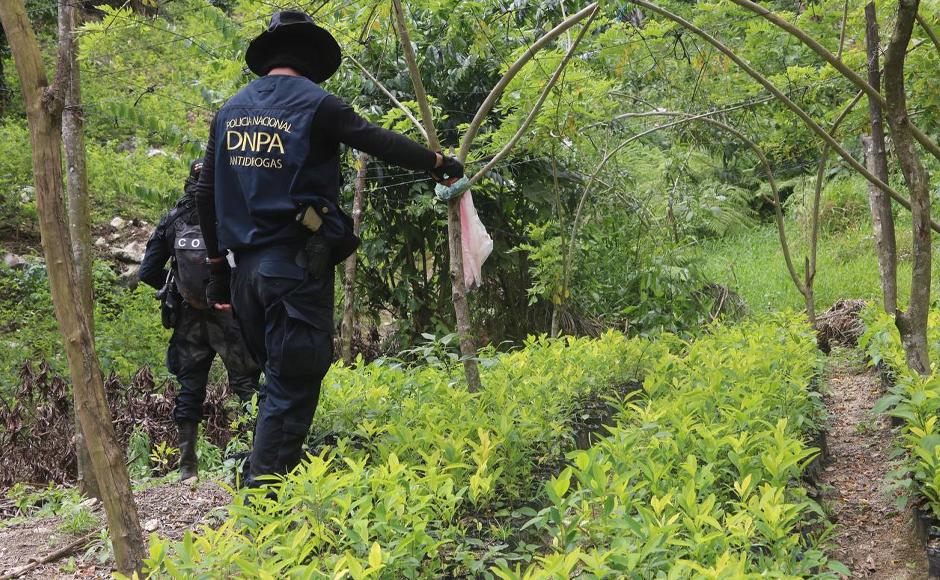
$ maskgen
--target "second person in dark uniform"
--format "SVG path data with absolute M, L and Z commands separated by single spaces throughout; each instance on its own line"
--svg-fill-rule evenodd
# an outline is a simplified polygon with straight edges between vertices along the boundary
M 342 182 L 339 149 L 341 143 L 407 169 L 428 171 L 438 182 L 447 183 L 464 175 L 461 162 L 430 150 L 405 137 L 366 122 L 351 107 L 319 86 L 338 69 L 342 55 L 334 37 L 301 11 L 275 12 L 268 29 L 250 43 L 245 57 L 249 68 L 260 77 L 241 90 L 222 107 L 211 124 L 205 164 L 197 188 L 197 203 L 212 271 L 207 297 L 218 309 L 232 308 L 252 354 L 263 367 L 266 379 L 249 464 L 249 486 L 258 485 L 258 476 L 286 473 L 298 463 L 319 398 L 321 383 L 332 361 L 334 265 L 356 248 L 350 222 L 337 205 Z M 231 250 L 236 266 L 230 286 L 230 269 L 223 252 Z
M 218 352 L 227 370 L 229 386 L 244 404 L 258 391 L 260 368 L 249 354 L 231 313 L 210 308 L 205 298 L 208 274 L 205 264 L 205 245 L 195 209 L 194 189 L 203 163 L 201 159 L 191 164 L 183 195 L 172 210 L 165 215 L 149 239 L 139 272 L 141 281 L 159 290 L 164 326 L 173 330 L 166 359 L 168 370 L 175 375 L 180 386 L 173 413 L 177 425 L 180 450 L 180 479 L 185 480 L 196 476 L 198 472 L 196 449 L 198 426 L 203 417 L 203 408 L 211 365 Z M 172 264 L 169 272 L 165 267 L 168 261 Z

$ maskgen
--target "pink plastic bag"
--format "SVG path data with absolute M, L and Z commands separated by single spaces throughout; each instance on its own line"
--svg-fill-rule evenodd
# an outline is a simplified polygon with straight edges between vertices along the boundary
M 465 285 L 469 291 L 480 286 L 483 282 L 481 269 L 483 264 L 493 250 L 493 242 L 481 221 L 474 206 L 471 193 L 468 189 L 463 195 L 460 201 L 460 214 L 464 279 Z

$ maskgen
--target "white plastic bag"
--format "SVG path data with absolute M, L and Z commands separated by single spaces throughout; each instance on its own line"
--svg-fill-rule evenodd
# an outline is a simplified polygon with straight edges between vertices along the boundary
M 493 250 L 493 242 L 481 221 L 474 206 L 471 191 L 466 191 L 460 201 L 460 215 L 464 277 L 464 281 L 468 291 L 480 286 L 483 282 L 481 269 L 483 264 Z

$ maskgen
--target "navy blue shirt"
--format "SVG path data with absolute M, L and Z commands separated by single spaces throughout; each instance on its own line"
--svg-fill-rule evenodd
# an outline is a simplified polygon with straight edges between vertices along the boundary
M 215 223 L 217 227 L 202 227 L 209 257 L 218 257 L 224 249 L 238 250 L 299 241 L 307 234 L 295 221 L 298 209 L 316 196 L 336 200 L 342 185 L 339 158 L 339 144 L 343 143 L 393 164 L 414 170 L 431 169 L 436 161 L 435 153 L 403 136 L 368 123 L 343 102 L 306 78 L 283 75 L 267 75 L 250 83 L 225 104 L 213 120 L 196 196 L 201 224 Z

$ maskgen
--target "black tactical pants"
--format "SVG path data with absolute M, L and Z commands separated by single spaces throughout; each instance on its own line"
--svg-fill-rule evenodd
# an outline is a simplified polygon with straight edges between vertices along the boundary
M 227 370 L 230 388 L 243 402 L 249 400 L 258 390 L 260 368 L 249 353 L 243 341 L 236 322 L 230 312 L 214 310 L 199 310 L 183 305 L 169 344 L 167 355 L 167 366 L 170 372 L 175 375 L 180 386 L 174 409 L 175 422 L 199 422 L 202 418 L 209 372 L 215 355 L 219 354 Z
M 317 279 L 308 276 L 301 253 L 298 248 L 278 246 L 249 252 L 239 251 L 232 284 L 232 306 L 248 347 L 264 370 L 265 380 L 250 461 L 250 476 L 287 473 L 302 459 L 302 448 L 318 403 L 321 383 L 332 361 L 333 269 Z

